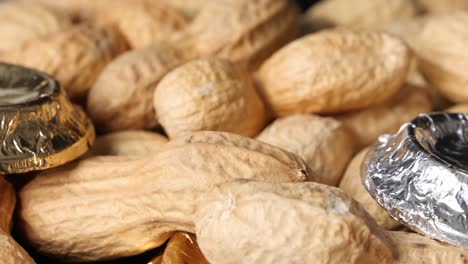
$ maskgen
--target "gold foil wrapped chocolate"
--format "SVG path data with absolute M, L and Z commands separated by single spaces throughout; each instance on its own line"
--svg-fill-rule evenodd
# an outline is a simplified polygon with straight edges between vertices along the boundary
M 0 63 L 0 174 L 10 174 L 50 168 L 63 164 L 78 157 L 87 151 L 94 140 L 95 134 L 93 125 L 81 108 L 72 104 L 65 96 L 56 81 L 44 74 L 24 67 Z

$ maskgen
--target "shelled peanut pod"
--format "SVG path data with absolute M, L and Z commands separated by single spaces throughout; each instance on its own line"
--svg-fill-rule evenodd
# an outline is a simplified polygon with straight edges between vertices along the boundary
M 441 14 L 448 13 L 459 10 L 468 10 L 468 2 L 465 0 L 446 0 L 442 1 L 438 0 L 415 0 L 418 5 L 426 12 L 430 13 L 431 14 Z
M 184 62 L 185 59 L 179 51 L 167 45 L 159 44 L 143 49 L 132 50 L 123 54 L 118 57 L 105 67 L 90 90 L 87 103 L 87 109 L 98 130 L 105 132 L 115 131 L 129 129 L 138 129 L 151 128 L 157 125 L 153 105 L 153 95 L 157 85 L 162 78 L 171 70 Z
M 361 204 L 362 207 L 374 218 L 378 225 L 383 228 L 391 230 L 396 229 L 402 226 L 399 222 L 391 218 L 385 210 L 372 198 L 368 192 L 364 187 L 361 178 L 361 167 L 365 157 L 368 152 L 368 147 L 358 153 L 350 162 L 338 187 L 343 190 L 347 194 Z
M 21 44 L 28 41 L 43 37 L 49 34 L 63 30 L 71 26 L 71 18 L 49 10 L 43 6 L 36 3 L 27 3 L 19 1 L 0 2 L 0 53 L 16 47 Z
M 141 156 L 153 154 L 161 151 L 168 141 L 166 137 L 160 134 L 153 132 L 138 130 L 128 130 L 126 131 L 114 132 L 97 137 L 90 151 L 89 155 L 92 156 L 106 155 L 115 156 L 135 156 L 133 155 Z
M 308 35 L 292 42 L 271 56 L 261 67 L 258 73 L 258 82 L 260 92 L 276 116 L 283 116 L 298 113 L 338 113 L 362 109 L 379 104 L 395 96 L 406 79 L 410 64 L 411 53 L 408 47 L 399 39 L 383 33 L 371 32 L 359 32 L 342 29 L 326 30 L 317 33 Z
M 317 182 L 335 186 L 339 183 L 348 162 L 352 157 L 354 150 L 353 134 L 339 121 L 333 118 L 329 118 L 312 115 L 295 115 L 277 119 L 260 133 L 257 137 L 258 140 L 268 143 L 299 155 L 304 159 L 314 175 L 317 175 Z
M 460 104 L 453 106 L 445 110 L 448 112 L 459 113 L 468 113 L 468 104 Z
M 293 183 L 281 183 L 273 184 L 262 182 L 227 182 L 215 187 L 203 197 L 197 210 L 195 223 L 197 239 L 202 252 L 210 263 L 316 263 L 392 263 L 393 258 L 391 244 L 386 236 L 358 203 L 336 188 L 325 185 L 310 182 L 297 184 Z
M 267 114 L 264 106 L 253 85 L 250 75 L 237 65 L 218 58 L 206 58 L 189 62 L 171 71 L 158 83 L 154 93 L 154 107 L 157 119 L 165 130 L 169 137 L 172 138 L 185 132 L 209 130 L 230 132 L 246 136 L 254 136 L 260 132 L 267 122 Z
M 74 162 L 61 167 L 43 172 L 31 181 L 20 191 L 21 207 L 19 211 L 19 229 L 30 245 L 40 252 L 67 261 L 89 261 L 113 259 L 138 254 L 161 245 L 176 231 L 194 232 L 193 217 L 198 203 L 194 198 L 211 189 L 212 185 L 241 178 L 275 182 L 301 182 L 311 177 L 303 160 L 294 154 L 258 141 L 227 133 L 213 132 L 201 132 L 185 135 L 169 143 L 164 151 L 142 157 L 97 157 Z

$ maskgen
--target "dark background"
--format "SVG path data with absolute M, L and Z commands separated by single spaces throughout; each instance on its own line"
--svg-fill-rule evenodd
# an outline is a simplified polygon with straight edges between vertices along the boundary
M 302 10 L 305 11 L 308 7 L 314 3 L 318 2 L 320 0 L 298 0 L 298 2 Z M 351 0 L 350 0 L 348 1 L 353 1 Z M 444 0 L 440 0 L 442 1 Z

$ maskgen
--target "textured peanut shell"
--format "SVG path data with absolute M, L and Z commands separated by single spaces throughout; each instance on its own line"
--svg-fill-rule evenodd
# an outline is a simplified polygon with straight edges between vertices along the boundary
M 6 232 L 2 229 L 0 229 L 0 263 L 5 264 L 34 264 L 35 262 L 23 248 Z
M 12 219 L 16 203 L 16 196 L 15 191 L 13 187 L 9 182 L 5 180 L 4 176 L 0 176 L 0 229 L 3 229 L 7 233 L 9 233 L 13 225 Z
M 464 70 L 468 65 L 468 54 L 466 50 L 466 43 L 468 40 L 468 12 L 457 12 L 444 15 L 428 18 L 413 48 L 420 58 L 419 67 L 424 76 L 431 85 L 438 89 L 441 94 L 452 101 L 461 103 L 468 102 L 468 80 Z
M 342 123 L 332 118 L 328 118 L 311 115 L 296 115 L 277 119 L 260 133 L 256 138 L 259 140 L 295 153 L 303 158 L 313 174 L 317 176 L 316 181 L 320 183 L 336 186 L 339 182 L 348 162 L 351 158 L 354 152 L 354 137 Z
M 255 69 L 259 64 L 276 50 L 296 37 L 298 29 L 299 10 L 293 1 L 285 0 L 220 0 L 216 1 L 208 1 L 184 34 L 179 44 L 190 48 L 200 57 L 215 56 L 229 60 L 243 65 L 249 69 Z
M 306 22 L 312 26 L 321 25 L 325 27 L 344 26 L 356 29 L 380 29 L 391 23 L 391 22 L 413 17 L 417 14 L 417 8 L 412 0 L 356 0 L 352 1 L 346 0 L 325 0 L 314 5 L 306 12 L 305 17 Z
M 143 156 L 153 154 L 161 151 L 168 141 L 166 137 L 157 133 L 153 132 L 138 130 L 130 130 L 128 131 L 123 131 L 107 134 L 97 137 L 91 149 L 89 154 L 93 156 L 103 155 L 120 156 Z
M 272 184 L 256 182 L 231 182 L 217 186 L 207 193 L 197 209 L 195 224 L 198 243 L 204 255 L 210 263 L 260 263 L 391 263 L 392 259 L 391 249 L 384 235 L 367 213 L 354 201 L 337 188 L 310 182 L 297 184 Z
M 392 230 L 398 228 L 402 226 L 399 222 L 391 218 L 385 210 L 372 198 L 368 192 L 364 187 L 361 178 L 361 167 L 365 157 L 368 152 L 368 147 L 358 153 L 350 162 L 338 187 L 343 190 L 347 194 L 361 204 L 362 207 L 374 218 L 378 225 L 383 228 Z
M 337 113 L 352 110 L 362 109 L 382 102 L 393 96 L 400 88 L 407 76 L 411 56 L 410 49 L 400 40 L 384 33 L 370 32 L 358 32 L 342 30 L 327 30 L 305 36 L 289 44 L 277 52 L 262 65 L 258 74 L 258 80 L 260 91 L 274 113 L 279 116 L 283 116 L 298 113 Z
M 416 3 L 425 11 L 432 14 L 440 14 L 449 13 L 458 10 L 467 10 L 468 8 L 468 1 L 464 0 L 416 0 Z
M 460 104 L 453 106 L 447 109 L 446 108 L 446 112 L 459 113 L 468 113 L 468 104 Z
M 356 145 L 360 148 L 367 146 L 375 142 L 379 136 L 383 134 L 396 133 L 403 124 L 410 121 L 421 113 L 429 113 L 432 109 L 431 101 L 428 93 L 426 89 L 409 85 L 405 85 L 398 93 L 395 97 L 380 105 L 342 115 L 336 117 L 354 132 Z
M 162 256 L 159 256 L 153 259 L 149 264 L 179 264 L 183 263 L 198 264 L 208 264 L 208 262 L 201 252 L 199 247 L 197 243 L 195 235 L 193 234 L 182 232 L 177 232 L 172 236 L 167 245 Z
M 36 3 L 27 3 L 19 1 L 11 1 L 9 2 L 0 3 L 0 51 L 4 51 L 18 46 L 27 41 L 41 37 L 51 33 L 59 31 L 71 26 L 71 21 L 69 17 L 53 12 L 43 6 Z
M 96 9 L 94 14 L 97 24 L 104 25 L 112 24 L 116 26 L 129 43 L 131 48 L 144 48 L 158 42 L 165 41 L 171 34 L 184 28 L 188 23 L 187 19 L 178 11 L 167 5 L 161 4 L 153 0 L 139 0 L 137 1 L 119 1 Z
M 206 5 L 210 1 L 202 0 L 192 0 L 188 1 L 184 0 L 158 0 L 158 2 L 161 2 L 170 6 L 176 9 L 185 14 L 186 17 L 192 18 L 196 16 Z
M 25 238 L 38 251 L 66 261 L 90 261 L 110 259 L 137 254 L 161 245 L 176 231 L 194 232 L 193 217 L 197 203 L 195 198 L 208 190 L 213 185 L 241 178 L 263 181 L 279 182 L 302 181 L 308 178 L 306 167 L 302 160 L 295 155 L 261 142 L 227 133 L 206 132 L 201 134 L 196 133 L 180 139 L 163 151 L 144 157 L 96 157 L 76 162 L 42 173 L 31 181 L 20 191 L 21 207 L 19 211 L 19 225 Z
M 89 93 L 87 104 L 87 110 L 99 130 L 106 132 L 128 129 L 138 129 L 154 127 L 157 123 L 153 107 L 153 94 L 157 84 L 170 70 L 183 63 L 184 59 L 178 51 L 166 45 L 156 45 L 148 48 L 129 51 L 119 56 L 104 69 Z
M 158 84 L 154 94 L 154 108 L 156 112 L 157 119 L 163 127 L 170 138 L 172 138 L 185 132 L 206 130 L 230 132 L 250 137 L 256 135 L 264 127 L 267 120 L 266 110 L 255 89 L 249 75 L 236 65 L 227 61 L 215 58 L 208 58 L 189 62 L 175 69 L 166 75 Z
M 413 233 L 389 231 L 385 233 L 391 238 L 395 245 L 398 256 L 397 260 L 393 263 L 398 264 L 438 264 L 442 263 L 459 264 L 466 264 L 468 261 L 468 251 L 460 247 L 456 247 L 445 243 L 442 243 L 419 234 Z
M 0 54 L 0 60 L 7 62 L 18 64 L 38 69 L 51 75 L 57 79 L 70 97 L 74 98 L 85 96 L 90 87 L 94 83 L 102 69 L 116 56 L 126 48 L 125 42 L 122 42 L 121 36 L 111 29 L 106 30 L 84 25 L 72 27 L 60 32 L 53 33 L 39 39 L 32 40 Z

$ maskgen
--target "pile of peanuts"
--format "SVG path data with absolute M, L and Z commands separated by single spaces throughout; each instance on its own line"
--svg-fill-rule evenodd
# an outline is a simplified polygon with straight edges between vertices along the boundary
M 372 199 L 361 183 L 360 168 L 369 148 L 381 134 L 392 133 L 419 114 L 434 111 L 468 112 L 468 76 L 464 72 L 468 62 L 468 0 L 322 0 L 303 13 L 293 0 L 21 0 L 0 3 L 0 61 L 27 66 L 47 73 L 59 81 L 64 93 L 76 104 L 84 108 L 92 120 L 99 136 L 89 152 L 78 160 L 60 167 L 29 175 L 10 175 L 0 178 L 0 263 L 37 263 L 65 263 L 87 262 L 168 264 L 173 263 L 247 263 L 468 263 L 468 251 L 417 234 L 395 221 Z

